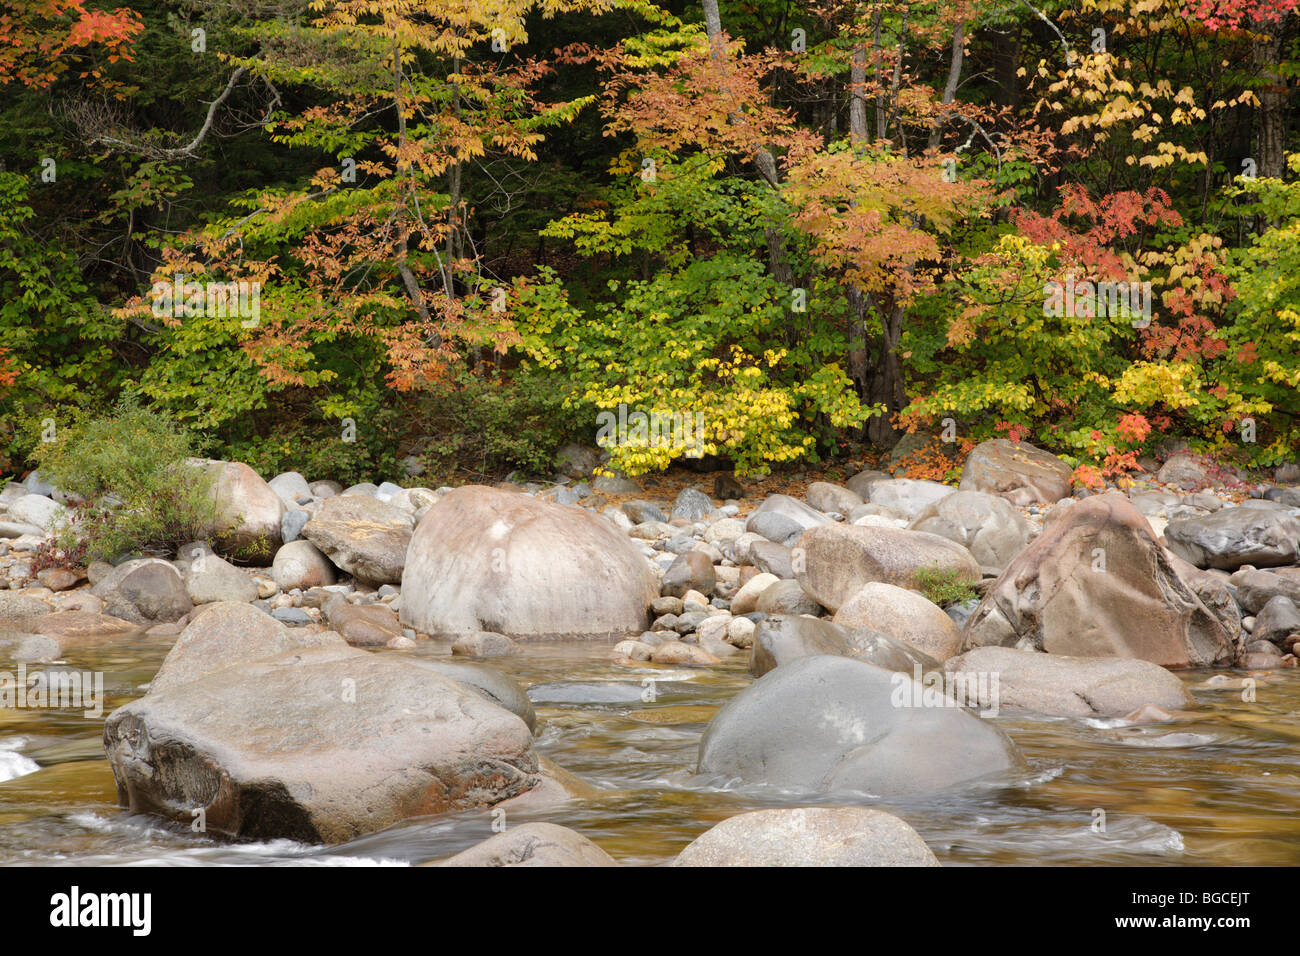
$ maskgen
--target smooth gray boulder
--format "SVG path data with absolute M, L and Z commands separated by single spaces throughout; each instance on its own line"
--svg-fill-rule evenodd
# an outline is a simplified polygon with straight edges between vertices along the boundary
M 981 647 L 944 663 L 945 680 L 951 693 L 954 682 L 965 690 L 954 695 L 970 706 L 997 710 L 1018 710 L 1056 716 L 1087 717 L 1092 716 L 1123 717 L 1149 705 L 1170 711 L 1191 707 L 1194 701 L 1176 674 L 1148 661 L 1126 658 L 1079 658 L 1001 647 Z
M 934 867 L 940 864 L 919 834 L 903 820 L 882 811 L 863 807 L 815 807 L 750 811 L 729 818 L 701 834 L 674 859 L 672 866 L 804 867 L 809 866 L 903 866 Z
M 1217 568 L 1232 571 L 1246 564 L 1265 567 L 1296 564 L 1300 559 L 1300 521 L 1284 509 L 1243 504 L 1236 507 L 1226 507 L 1212 514 L 1170 521 L 1163 532 L 1170 550 L 1192 564 L 1202 568 Z
M 992 585 L 963 630 L 964 647 L 1015 646 L 1024 640 L 1037 649 L 1068 656 L 1137 658 L 1165 666 L 1198 666 L 1231 662 L 1236 653 L 1236 635 L 1179 575 L 1173 563 L 1156 539 L 1149 524 L 1122 494 L 1110 493 L 1086 498 L 1058 511 L 1035 540 L 1004 571 Z
M 937 534 L 967 548 L 985 573 L 999 574 L 1027 544 L 1035 532 L 1034 526 L 1003 498 L 982 492 L 958 491 L 930 505 L 917 514 L 908 527 L 912 530 Z
M 938 482 L 910 479 L 893 479 L 873 483 L 870 490 L 870 503 L 906 518 L 912 520 L 929 507 L 956 493 L 957 489 Z
M 414 522 L 411 515 L 387 503 L 366 495 L 346 493 L 323 501 L 315 514 L 302 529 L 302 536 L 327 556 L 334 565 L 365 583 L 376 585 L 399 583 L 402 579 Z
M 980 566 L 964 547 L 938 535 L 895 528 L 835 525 L 813 528 L 800 537 L 792 552 L 792 563 L 797 579 L 806 591 L 828 609 L 837 610 L 867 583 L 882 582 L 916 589 L 925 571 L 949 572 L 957 580 L 973 583 L 981 579 Z
M 192 610 L 193 606 L 180 573 L 170 562 L 155 558 L 144 558 L 128 561 L 116 567 L 90 590 L 104 602 L 103 612 L 108 615 L 145 626 L 177 620 Z
M 829 517 L 797 499 L 781 494 L 774 494 L 768 496 L 747 518 L 745 531 L 759 534 L 771 541 L 788 546 L 794 543 L 804 531 L 810 528 L 835 523 Z
M 869 629 L 881 632 L 939 661 L 944 661 L 958 654 L 962 642 L 961 631 L 949 615 L 919 592 L 880 582 L 873 582 L 865 585 L 835 613 L 834 622 L 853 629 Z
M 340 843 L 414 816 L 487 807 L 531 790 L 541 779 L 530 732 L 522 720 L 447 677 L 399 658 L 342 647 L 312 647 L 268 659 L 233 665 L 172 689 L 153 691 L 114 712 L 104 724 L 104 742 L 122 806 L 133 812 L 155 813 L 188 826 L 202 818 L 206 831 L 259 840 L 283 838 L 310 843 Z
M 550 823 L 530 822 L 511 827 L 481 843 L 444 860 L 428 865 L 443 867 L 608 867 L 619 865 L 612 857 L 590 840 L 573 830 Z
M 866 662 L 894 671 L 910 674 L 937 670 L 940 663 L 924 653 L 898 641 L 883 632 L 862 628 L 851 628 L 828 621 L 801 616 L 773 615 L 760 621 L 753 633 L 749 670 L 756 678 L 792 661 L 811 656 L 838 656 Z
M 1025 442 L 1014 442 L 1004 439 L 995 439 L 980 443 L 972 450 L 964 464 L 959 490 L 984 492 L 1002 497 L 1017 507 L 1027 507 L 1040 504 L 1052 504 L 1071 495 L 1072 471 L 1069 465 L 1056 456 Z
M 723 706 L 712 720 L 700 744 L 698 772 L 717 779 L 803 792 L 865 792 L 882 797 L 931 792 L 1023 768 L 1023 759 L 1010 739 L 997 727 L 946 698 L 927 706 L 935 697 L 910 676 L 842 657 L 810 656 L 782 665 L 758 680 Z
M 638 634 L 646 628 L 648 606 L 659 594 L 659 583 L 645 558 L 628 537 L 598 515 L 582 508 L 549 504 L 530 497 L 479 486 L 466 486 L 449 492 L 426 512 L 413 536 L 402 581 L 401 620 L 406 625 L 432 635 L 457 635 L 487 630 L 514 638 L 560 638 L 601 639 Z

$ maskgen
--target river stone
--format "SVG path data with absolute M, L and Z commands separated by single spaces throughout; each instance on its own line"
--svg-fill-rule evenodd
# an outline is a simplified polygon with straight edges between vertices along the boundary
M 1249 614 L 1257 614 L 1274 596 L 1283 595 L 1300 605 L 1300 568 L 1289 568 L 1272 571 L 1264 571 L 1251 568 L 1242 568 L 1231 575 L 1230 581 L 1235 590 L 1235 596 L 1243 611 Z
M 250 576 L 216 555 L 200 555 L 192 561 L 184 575 L 185 590 L 193 604 L 198 605 L 224 601 L 248 603 L 258 599 L 258 587 Z
M 10 503 L 8 510 L 9 521 L 22 525 L 38 527 L 42 532 L 50 530 L 68 512 L 65 507 L 42 495 L 29 494 Z
M 1019 507 L 1053 503 L 1070 496 L 1072 473 L 1070 466 L 1056 456 L 1025 442 L 1014 442 L 1004 439 L 994 439 L 979 444 L 972 450 L 964 464 L 959 490 L 984 492 L 1000 496 Z
M 332 631 L 316 632 L 289 628 L 262 611 L 246 603 L 218 602 L 206 606 L 183 630 L 156 673 L 150 686 L 151 691 L 164 691 L 194 681 L 231 666 L 274 657 L 292 650 L 316 646 L 344 647 L 343 639 Z
M 671 511 L 670 518 L 681 518 L 693 522 L 703 520 L 714 510 L 713 502 L 705 493 L 693 488 L 685 488 L 678 494 Z
M 617 867 L 618 863 L 596 844 L 573 830 L 552 823 L 528 822 L 508 829 L 469 849 L 431 865 L 441 867 Z
M 805 494 L 805 499 L 809 505 L 821 512 L 830 512 L 846 515 L 855 507 L 863 503 L 863 499 L 857 494 L 844 487 L 827 482 L 818 481 L 810 484 Z
M 1166 666 L 1202 666 L 1231 659 L 1235 637 L 1180 577 L 1146 521 L 1123 495 L 1114 492 L 1082 499 L 1069 507 L 1056 510 L 1040 535 L 1005 570 L 993 584 L 964 628 L 964 647 L 1014 646 L 1023 641 L 1046 652 L 1070 656 L 1138 658 Z
M 92 593 L 103 600 L 105 613 L 144 626 L 177 620 L 192 610 L 193 605 L 181 575 L 171 563 L 157 558 L 143 558 L 126 562 L 116 568 L 92 588 Z
M 372 585 L 395 584 L 401 581 L 412 535 L 413 518 L 398 508 L 369 496 L 344 494 L 322 502 L 313 518 L 302 528 L 302 535 L 330 559 L 334 565 L 364 582 Z
M 725 704 L 711 722 L 700 744 L 698 772 L 723 779 L 808 792 L 859 791 L 886 797 L 934 791 L 1024 766 L 1012 741 L 992 723 L 956 706 L 899 706 L 898 700 L 924 700 L 924 688 L 912 678 L 868 663 L 831 656 L 810 656 L 789 662 L 762 677 Z
M 961 631 L 949 615 L 942 609 L 917 592 L 881 582 L 873 582 L 865 585 L 835 612 L 833 621 L 852 629 L 867 629 L 883 632 L 942 663 L 960 652 Z
M 954 696 L 967 705 L 1002 710 L 1022 710 L 1054 716 L 1087 717 L 1091 716 L 1122 717 L 1149 705 L 1171 711 L 1192 707 L 1194 701 L 1179 678 L 1161 666 L 1143 660 L 1114 658 L 1084 658 L 1040 653 L 1005 647 L 979 647 L 944 663 L 949 688 L 959 679 L 965 691 Z
M 479 657 L 498 657 L 507 656 L 516 652 L 517 646 L 511 639 L 503 635 L 490 632 L 478 632 L 461 636 L 454 641 L 451 648 L 453 655 L 461 655 Z
M 767 588 L 776 584 L 781 580 L 774 575 L 766 573 L 759 573 L 750 578 L 731 598 L 730 610 L 735 616 L 755 612 L 759 597 Z
M 529 730 L 519 718 L 446 677 L 405 660 L 347 648 L 319 647 L 294 651 L 268 660 L 237 664 L 172 690 L 154 691 L 114 712 L 104 725 L 104 743 L 118 788 L 119 802 L 133 812 L 153 812 L 188 825 L 202 808 L 208 831 L 257 840 L 283 838 L 312 843 L 337 843 L 379 830 L 412 816 L 487 807 L 529 790 L 540 781 Z
M 968 549 L 985 572 L 1000 573 L 1027 544 L 1034 532 L 1034 527 L 1005 499 L 982 492 L 958 491 L 939 500 L 920 511 L 909 525 L 909 530 L 932 533 L 953 541 Z
M 771 541 L 788 546 L 798 539 L 802 532 L 812 527 L 834 524 L 833 520 L 810 506 L 789 496 L 774 494 L 767 497 L 750 515 L 746 523 L 746 531 L 756 533 Z
M 313 495 L 311 488 L 305 478 L 298 472 L 291 471 L 278 474 L 268 482 L 268 486 L 277 493 L 287 505 L 299 503 L 303 499 L 311 499 Z
M 856 494 L 865 502 L 870 499 L 870 489 L 876 482 L 892 480 L 891 475 L 881 470 L 867 469 L 851 477 L 846 483 L 847 489 Z
M 9 591 L 0 591 L 0 630 L 8 630 L 30 632 L 35 622 L 49 614 L 52 609 L 47 603 L 38 598 Z
M 514 638 L 559 638 L 602 639 L 632 635 L 645 630 L 649 604 L 659 593 L 659 584 L 651 567 L 630 539 L 598 515 L 583 509 L 551 504 L 481 486 L 467 486 L 450 491 L 424 515 L 412 539 L 402 586 L 401 622 L 427 634 L 454 635 L 488 630 Z
M 772 574 L 779 578 L 790 580 L 795 579 L 790 548 L 764 539 L 760 539 L 751 543 L 748 549 L 748 562 L 742 562 L 751 564 L 762 572 Z
M 930 506 L 955 493 L 956 489 L 938 482 L 910 479 L 893 479 L 873 483 L 870 492 L 870 503 L 889 510 L 910 521 Z
M 888 670 L 910 674 L 932 671 L 938 668 L 940 662 L 884 633 L 866 628 L 850 628 L 828 621 L 800 616 L 778 615 L 761 620 L 753 632 L 749 671 L 757 678 L 780 666 L 804 657 L 824 655 L 849 658 L 877 665 Z
M 633 500 L 624 503 L 621 507 L 622 512 L 633 524 L 639 524 L 647 522 L 656 522 L 667 523 L 668 517 L 656 504 L 643 500 Z
M 792 561 L 797 579 L 807 592 L 828 609 L 835 611 L 868 583 L 876 581 L 912 588 L 918 587 L 917 573 L 924 570 L 949 570 L 961 580 L 973 583 L 981 579 L 980 566 L 964 547 L 938 535 L 892 528 L 835 525 L 810 529 L 800 538 L 792 554 Z
M 49 614 L 35 621 L 31 629 L 36 633 L 48 636 L 59 642 L 64 650 L 137 639 L 144 629 L 139 624 L 106 614 L 72 610 L 64 610 Z
M 403 630 L 394 611 L 385 604 L 355 605 L 341 601 L 327 612 L 330 626 L 340 634 L 348 644 L 359 647 L 382 647 L 395 638 L 403 636 Z
M 531 732 L 536 726 L 536 715 L 532 700 L 517 681 L 496 666 L 474 662 L 459 661 L 442 658 L 413 657 L 407 659 L 416 665 L 430 669 L 459 683 L 488 700 L 512 713 L 524 721 Z
M 277 552 L 271 567 L 271 577 L 282 592 L 288 592 L 294 589 L 307 590 L 311 588 L 333 585 L 336 580 L 335 567 L 316 546 L 305 540 L 293 540 L 281 547 Z
M 1257 615 L 1252 636 L 1255 640 L 1265 640 L 1283 647 L 1287 638 L 1300 633 L 1300 610 L 1290 598 L 1280 595 L 1269 600 Z
M 1281 508 L 1259 507 L 1239 505 L 1207 515 L 1170 521 L 1165 530 L 1165 538 L 1171 551 L 1198 567 L 1234 570 L 1246 564 L 1262 567 L 1294 564 L 1300 559 L 1300 521 Z
M 706 596 L 713 595 L 716 581 L 713 564 L 707 555 L 698 551 L 688 551 L 677 556 L 665 572 L 661 584 L 661 594 L 665 596 L 681 597 L 691 590 L 695 590 Z
M 762 590 L 756 602 L 755 610 L 768 615 L 786 614 L 791 615 L 819 615 L 823 610 L 820 604 L 808 594 L 796 580 L 781 580 Z
M 287 507 L 281 522 L 281 533 L 282 541 L 286 544 L 300 539 L 302 530 L 311 518 L 311 513 L 300 507 Z
M 210 530 L 219 549 L 238 556 L 270 556 L 282 542 L 281 525 L 285 506 L 279 495 L 247 464 L 238 462 L 191 460 L 207 469 L 212 479 L 212 494 L 216 505 L 217 515 Z
M 938 861 L 919 834 L 903 820 L 882 811 L 863 807 L 816 807 L 758 810 L 740 814 L 715 825 L 693 841 L 672 861 L 671 866 L 745 866 L 749 867 L 862 866 L 939 866 Z
M 1208 485 L 1209 472 L 1207 466 L 1202 460 L 1188 452 L 1179 452 L 1167 459 L 1156 474 L 1156 481 L 1189 491 Z

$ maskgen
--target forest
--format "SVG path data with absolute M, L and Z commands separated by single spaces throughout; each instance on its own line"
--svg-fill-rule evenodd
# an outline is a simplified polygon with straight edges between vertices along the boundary
M 1169 439 L 1242 468 L 1273 468 L 1295 457 L 1300 411 L 1300 288 L 1293 120 L 1298 0 L 947 0 L 943 2 L 652 0 L 143 0 L 125 8 L 81 0 L 5 3 L 0 29 L 0 472 L 23 475 L 42 439 L 130 398 L 170 418 L 213 456 L 355 482 L 395 475 L 400 461 L 418 461 L 428 484 L 548 474 L 566 442 L 595 443 L 601 416 L 675 417 L 695 425 L 689 442 L 636 434 L 603 441 L 609 470 L 631 477 L 701 457 L 745 476 L 909 444 L 916 476 L 941 479 L 972 445 L 995 436 L 1035 442 L 1066 459 L 1085 488 L 1124 478 Z

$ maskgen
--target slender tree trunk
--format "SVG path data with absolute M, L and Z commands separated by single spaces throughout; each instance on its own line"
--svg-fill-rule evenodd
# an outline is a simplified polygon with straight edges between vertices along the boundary
M 964 60 L 965 21 L 958 21 L 955 27 L 951 53 L 950 67 L 942 98 L 942 105 L 947 107 L 954 101 L 959 82 Z M 944 124 L 951 113 L 947 110 L 942 110 L 932 127 L 927 145 L 929 149 L 936 149 L 940 144 Z
M 784 285 L 794 286 L 793 272 L 787 257 L 780 231 L 769 227 L 764 233 L 768 250 L 769 268 L 774 278 Z M 722 26 L 717 0 L 702 0 L 707 35 L 710 43 L 712 58 L 716 61 L 723 61 L 726 55 L 722 45 Z M 755 152 L 753 159 L 756 168 L 765 181 L 775 189 L 780 182 L 775 160 L 770 151 L 760 146 Z M 733 124 L 744 123 L 743 117 L 733 114 L 728 119 Z
M 1285 171 L 1285 157 L 1288 95 L 1287 80 L 1281 73 L 1283 45 L 1288 20 L 1284 19 L 1276 23 L 1257 22 L 1251 25 L 1257 36 L 1252 53 L 1255 70 L 1263 84 L 1256 92 L 1260 101 L 1259 112 L 1257 157 L 1258 176 L 1280 179 Z

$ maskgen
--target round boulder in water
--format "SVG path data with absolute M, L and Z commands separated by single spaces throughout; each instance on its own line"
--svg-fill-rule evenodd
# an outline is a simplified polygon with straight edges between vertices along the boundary
M 1024 763 L 1012 741 L 1000 729 L 907 675 L 842 657 L 810 656 L 781 665 L 732 699 L 715 715 L 700 745 L 698 772 L 746 784 L 761 784 L 802 792 L 858 791 L 883 796 L 931 792 L 1021 767 Z
M 481 486 L 466 486 L 449 492 L 426 512 L 412 538 L 402 579 L 401 622 L 430 635 L 458 635 L 490 630 L 513 638 L 610 638 L 644 631 L 648 607 L 660 590 L 652 568 L 630 540 L 609 522 L 591 512 Z

